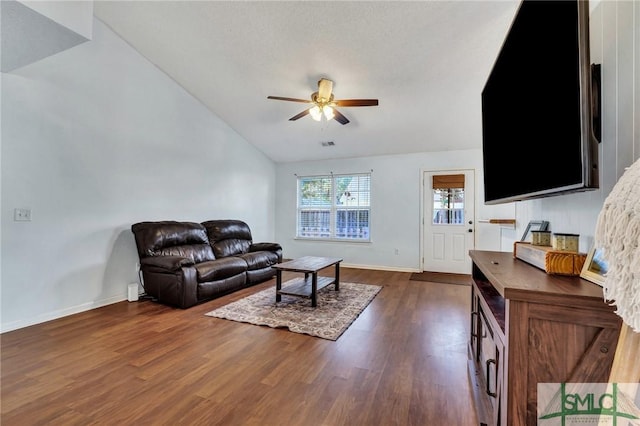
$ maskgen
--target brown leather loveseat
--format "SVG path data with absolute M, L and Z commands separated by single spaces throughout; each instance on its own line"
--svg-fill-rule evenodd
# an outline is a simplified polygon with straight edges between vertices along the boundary
M 170 221 L 142 222 L 130 226 L 135 238 L 145 292 L 159 302 L 186 309 L 197 304 L 267 280 L 273 277 L 275 273 L 271 266 L 282 261 L 282 247 L 277 243 L 253 243 L 250 228 L 245 222 L 238 220 L 212 220 L 201 223 Z

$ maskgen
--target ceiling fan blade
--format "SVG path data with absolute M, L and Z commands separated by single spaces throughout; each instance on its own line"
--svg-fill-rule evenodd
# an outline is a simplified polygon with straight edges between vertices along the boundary
M 334 119 L 343 125 L 344 125 L 350 122 L 344 115 L 334 108 L 333 111 L 334 115 Z
M 310 100 L 306 100 L 294 98 L 285 97 L 271 96 L 266 97 L 269 99 L 279 100 L 296 102 L 307 103 L 312 103 L 312 101 Z
M 332 102 L 337 106 L 346 107 L 369 106 L 378 106 L 378 99 L 347 99 L 345 100 L 336 100 Z
M 296 115 L 290 118 L 289 121 L 293 121 L 298 120 L 298 119 L 303 117 L 309 114 L 309 109 L 307 109 Z

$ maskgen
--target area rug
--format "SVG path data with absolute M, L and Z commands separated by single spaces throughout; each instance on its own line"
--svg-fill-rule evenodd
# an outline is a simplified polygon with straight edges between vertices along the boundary
M 290 331 L 335 341 L 342 335 L 381 290 L 382 286 L 357 283 L 341 282 L 339 291 L 335 292 L 333 284 L 322 289 L 317 293 L 317 307 L 312 308 L 310 299 L 286 295 L 282 295 L 281 302 L 275 302 L 275 288 L 269 288 L 204 314 L 208 316 L 276 328 L 286 328 Z
M 444 273 L 432 272 L 425 271 L 421 273 L 414 273 L 410 276 L 410 280 L 419 281 L 427 281 L 431 282 L 451 284 L 462 285 L 471 285 L 471 275 L 463 274 Z

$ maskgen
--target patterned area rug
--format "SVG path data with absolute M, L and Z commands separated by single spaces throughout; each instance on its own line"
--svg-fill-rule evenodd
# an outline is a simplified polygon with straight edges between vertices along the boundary
M 264 325 L 275 328 L 286 328 L 293 332 L 305 334 L 334 341 L 338 339 L 375 297 L 382 288 L 381 286 L 356 283 L 340 282 L 340 292 L 335 292 L 333 284 L 318 291 L 316 308 L 311 307 L 311 299 L 282 295 L 282 302 L 275 303 L 275 288 L 270 288 L 219 308 L 204 315 L 257 325 Z

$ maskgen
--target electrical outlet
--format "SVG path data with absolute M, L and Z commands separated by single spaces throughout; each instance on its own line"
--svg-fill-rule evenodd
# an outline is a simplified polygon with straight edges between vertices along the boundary
M 395 255 L 399 255 L 399 250 L 397 247 L 395 250 Z
M 14 211 L 14 221 L 31 221 L 31 209 L 29 208 L 15 208 Z

